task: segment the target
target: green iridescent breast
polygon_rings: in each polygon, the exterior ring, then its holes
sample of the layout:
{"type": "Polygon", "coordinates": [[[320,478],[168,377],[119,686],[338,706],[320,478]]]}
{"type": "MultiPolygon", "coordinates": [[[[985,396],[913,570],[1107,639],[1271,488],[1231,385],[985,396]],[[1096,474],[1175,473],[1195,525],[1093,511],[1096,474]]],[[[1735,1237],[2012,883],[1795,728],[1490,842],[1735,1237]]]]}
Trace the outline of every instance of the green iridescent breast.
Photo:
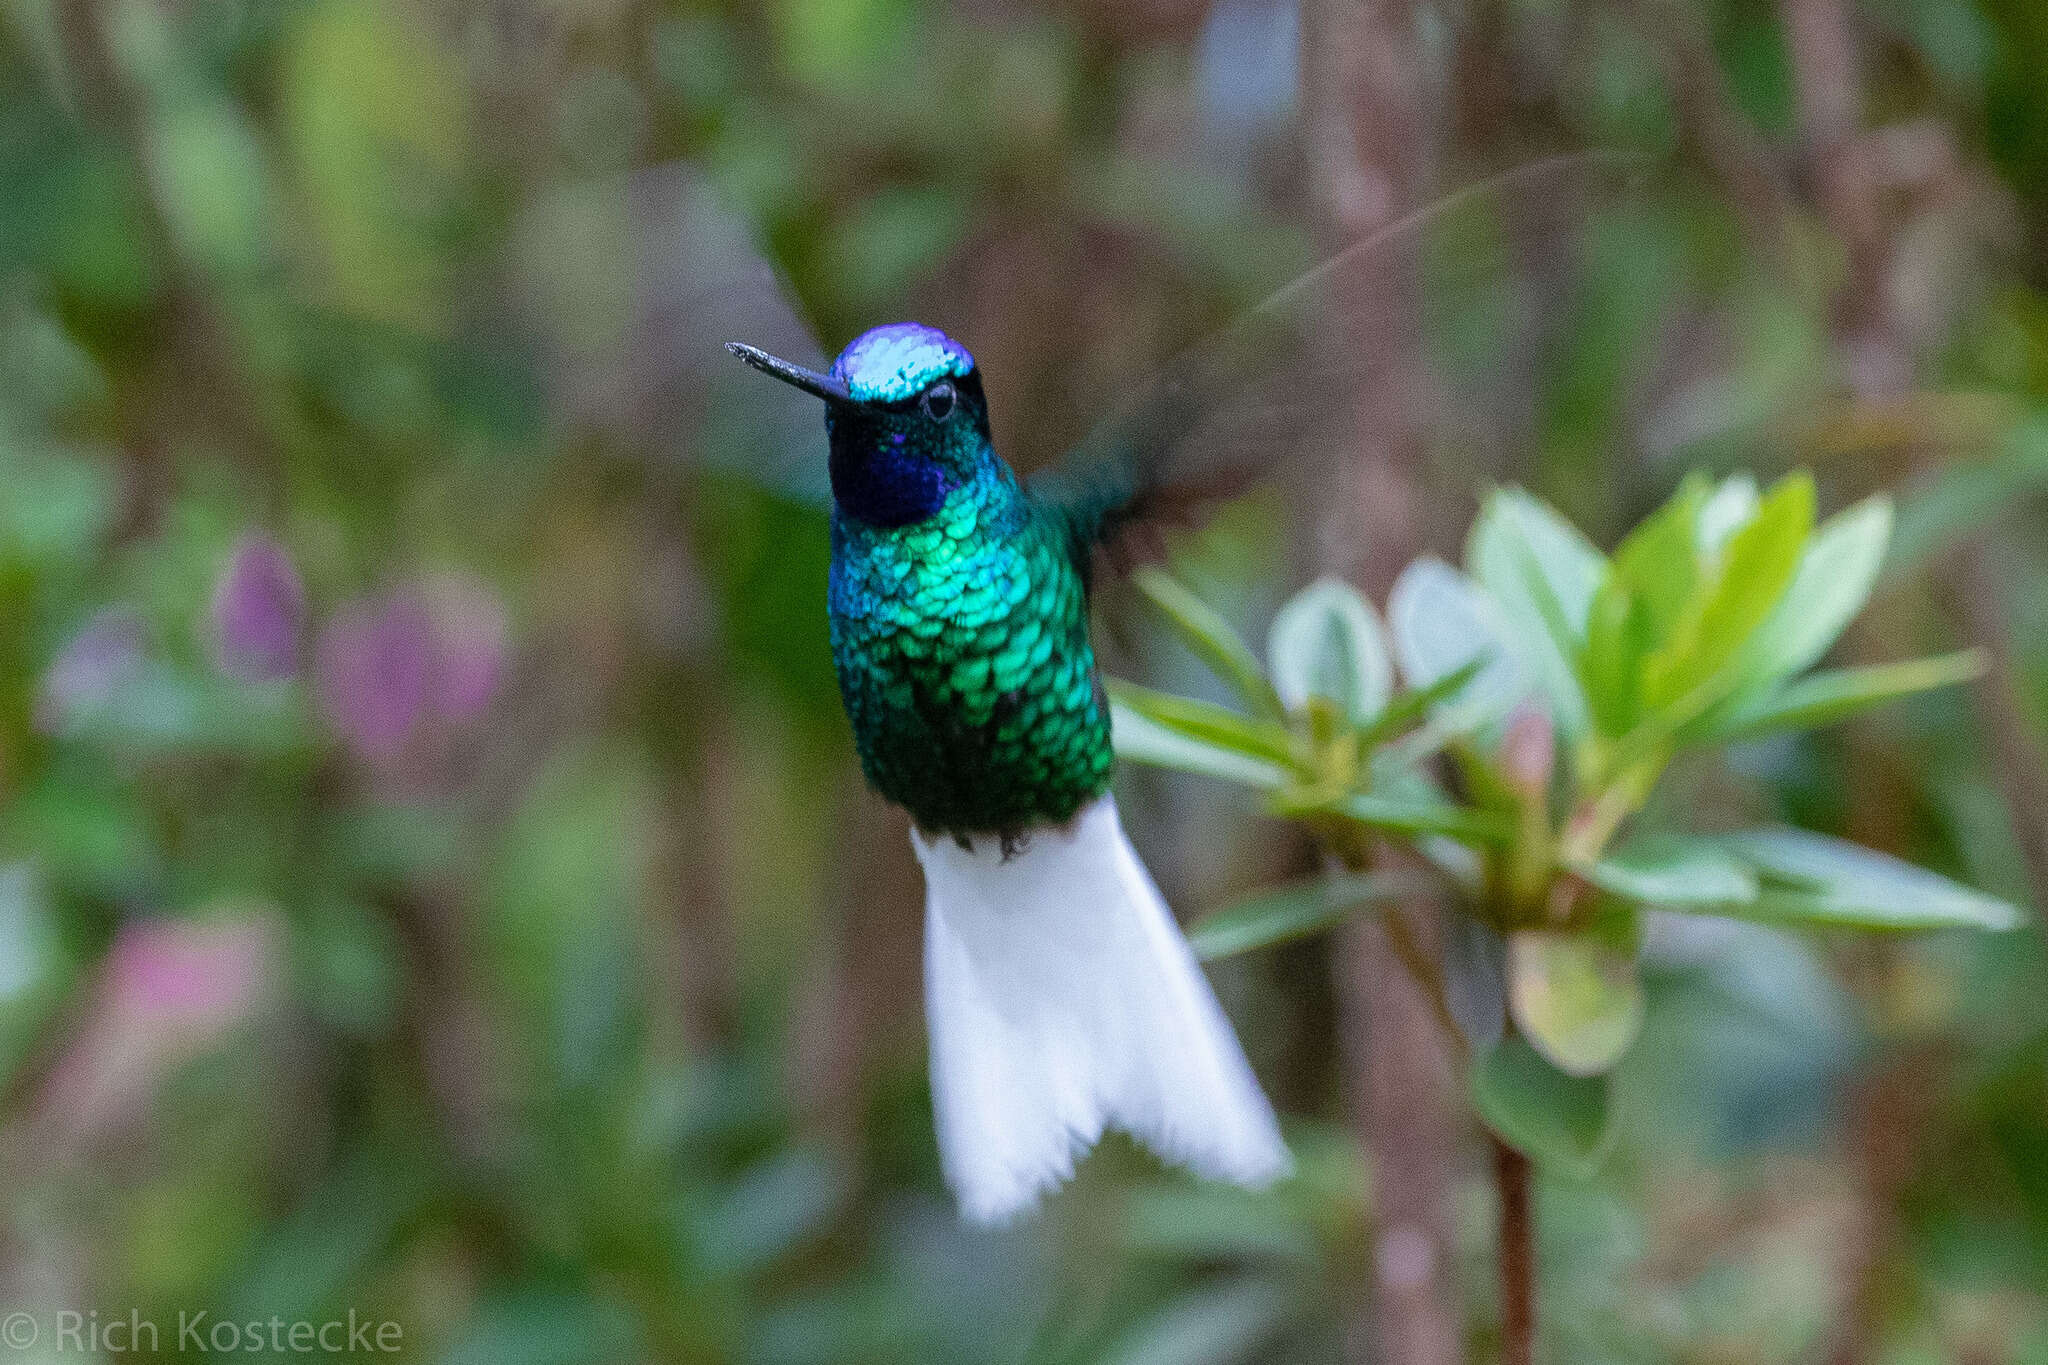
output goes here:
{"type": "Polygon", "coordinates": [[[830,598],[832,641],[839,682],[864,771],[871,783],[933,833],[1014,833],[1066,820],[1108,785],[1112,762],[1107,705],[1096,679],[1084,586],[1073,565],[1066,523],[1030,502],[1006,471],[952,490],[936,514],[914,525],[884,529],[836,513],[830,598]]]}

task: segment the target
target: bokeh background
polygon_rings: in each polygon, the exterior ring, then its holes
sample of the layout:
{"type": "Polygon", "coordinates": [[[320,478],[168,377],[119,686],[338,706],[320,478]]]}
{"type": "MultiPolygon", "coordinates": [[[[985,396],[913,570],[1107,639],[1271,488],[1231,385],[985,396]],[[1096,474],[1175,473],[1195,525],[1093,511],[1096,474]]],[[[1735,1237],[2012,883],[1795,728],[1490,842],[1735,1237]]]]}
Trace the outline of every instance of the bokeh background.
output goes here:
{"type": "MultiPolygon", "coordinates": [[[[909,315],[947,326],[981,356],[1003,446],[1022,465],[1052,456],[1187,344],[1316,258],[1446,190],[1546,153],[1619,147],[1659,172],[1637,195],[1591,212],[1571,272],[1538,268],[1484,440],[1375,427],[1309,489],[1255,496],[1176,548],[1175,569],[1252,629],[1313,570],[1347,571],[1375,593],[1419,549],[1452,549],[1489,480],[1526,483],[1608,543],[1692,468],[1817,469],[1828,508],[1888,488],[1902,513],[1884,589],[1842,652],[1867,661],[1977,642],[1996,660],[1986,683],[1685,775],[1679,798],[1844,832],[2039,907],[2048,885],[2048,10],[2033,0],[848,0],[8,0],[0,9],[0,1304],[46,1326],[21,1360],[200,1359],[169,1330],[178,1313],[400,1322],[403,1358],[480,1365],[592,1362],[1421,1362],[1431,1320],[1477,1361],[1494,1350],[1483,1151],[1440,1067],[1348,932],[1226,963],[1216,979],[1290,1125],[1300,1176],[1262,1196],[1192,1185],[1114,1141],[1035,1222],[993,1233],[960,1227],[940,1189],[924,1085],[917,973],[920,889],[899,818],[862,791],[833,690],[823,624],[824,520],[795,493],[823,453],[811,415],[716,371],[726,336],[790,345],[800,315],[832,349],[866,325],[909,315]],[[156,1350],[77,1351],[47,1330],[59,1309],[167,1323],[156,1350]]],[[[1672,923],[1654,942],[1649,1031],[1623,1068],[1617,1145],[1597,1179],[1540,1183],[1545,1341],[1553,1361],[2048,1362],[2048,962],[2038,930],[1879,942],[1672,923]]],[[[1199,779],[1128,773],[1122,787],[1136,837],[1184,914],[1313,867],[1295,835],[1199,779]]],[[[1102,625],[1117,672],[1187,691],[1203,683],[1126,592],[1109,591],[1102,625]]]]}

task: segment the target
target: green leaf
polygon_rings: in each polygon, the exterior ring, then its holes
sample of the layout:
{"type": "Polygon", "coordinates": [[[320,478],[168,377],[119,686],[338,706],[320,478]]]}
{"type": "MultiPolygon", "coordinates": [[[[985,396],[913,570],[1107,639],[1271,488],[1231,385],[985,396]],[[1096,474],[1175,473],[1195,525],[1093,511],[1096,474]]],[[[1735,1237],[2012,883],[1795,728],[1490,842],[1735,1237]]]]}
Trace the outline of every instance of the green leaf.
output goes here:
{"type": "Polygon", "coordinates": [[[2048,415],[2037,414],[2011,425],[1991,451],[1944,467],[1935,479],[1901,504],[1887,563],[1888,572],[1895,577],[1909,573],[1963,537],[1979,535],[2000,518],[2033,505],[2033,499],[2048,488],[2048,415]]]}
{"type": "Polygon", "coordinates": [[[1681,713],[1671,719],[1678,724],[1713,702],[1732,681],[1730,663],[1784,595],[1813,526],[1814,488],[1809,475],[1795,474],[1782,479],[1765,498],[1754,519],[1731,535],[1715,573],[1698,585],[1664,642],[1644,661],[1643,698],[1652,710],[1681,713]]]}
{"type": "Polygon", "coordinates": [[[207,752],[273,759],[306,749],[313,735],[304,688],[286,682],[239,684],[210,672],[152,662],[114,688],[108,697],[80,721],[76,735],[91,742],[138,753],[207,752]]]}
{"type": "Polygon", "coordinates": [[[1283,785],[1287,775],[1274,764],[1179,733],[1146,717],[1142,712],[1112,700],[1112,744],[1119,759],[1144,763],[1216,778],[1261,789],[1272,789],[1283,785]]]}
{"type": "Polygon", "coordinates": [[[1491,927],[1459,909],[1446,906],[1440,918],[1442,967],[1447,1007],[1475,1056],[1494,1046],[1502,1036],[1507,1015],[1506,996],[1506,943],[1491,927]]]}
{"type": "Polygon", "coordinates": [[[1407,565],[1389,593],[1388,620],[1397,660],[1410,687],[1427,688],[1452,674],[1478,665],[1469,682],[1436,712],[1440,723],[1453,730],[1474,730],[1500,718],[1533,690],[1513,646],[1497,605],[1467,578],[1440,560],[1426,555],[1407,565]]]}
{"type": "Polygon", "coordinates": [[[1611,1141],[1610,1079],[1606,1076],[1574,1077],[1554,1067],[1524,1038],[1508,1036],[1484,1055],[1469,1073],[1475,1111],[1495,1134],[1538,1164],[1578,1179],[1588,1178],[1598,1167],[1611,1141]]]}
{"type": "Polygon", "coordinates": [[[1827,836],[1789,828],[1769,828],[1721,836],[1720,844],[1758,869],[1766,885],[1751,904],[1722,912],[1768,922],[1897,930],[1966,927],[2004,931],[2018,926],[2025,918],[2020,908],[1878,851],[1827,836]]]}
{"type": "Polygon", "coordinates": [[[267,191],[263,147],[238,106],[226,100],[186,99],[164,110],[146,124],[148,159],[155,196],[179,250],[211,272],[245,275],[262,266],[280,232],[267,191]]]}
{"type": "Polygon", "coordinates": [[[109,461],[97,462],[82,453],[14,448],[11,442],[0,444],[0,477],[10,494],[0,502],[0,563],[15,561],[42,572],[66,570],[90,560],[114,520],[119,498],[109,461]]]}
{"type": "Polygon", "coordinates": [[[1758,881],[1753,869],[1710,840],[1674,838],[1636,840],[1579,872],[1597,887],[1626,900],[1643,904],[1685,908],[1750,902],[1758,895],[1758,881]]]}
{"type": "Polygon", "coordinates": [[[1392,666],[1383,630],[1377,614],[1355,587],[1340,579],[1324,577],[1300,591],[1281,608],[1270,628],[1268,654],[1273,686],[1290,711],[1302,709],[1313,695],[1335,703],[1357,726],[1371,723],[1385,710],[1393,687],[1392,666]]]}
{"type": "Polygon", "coordinates": [[[1951,654],[1864,667],[1818,672],[1786,683],[1776,691],[1709,714],[1685,739],[1694,743],[1719,743],[1750,739],[1784,731],[1810,729],[1836,722],[1870,707],[1928,690],[1969,682],[1983,675],[1988,661],[1981,650],[1967,650],[1951,654]]]}
{"type": "Polygon", "coordinates": [[[1501,817],[1443,802],[1370,792],[1349,794],[1332,803],[1314,799],[1296,800],[1284,795],[1275,801],[1276,813],[1293,817],[1329,812],[1371,827],[1408,835],[1441,835],[1461,842],[1502,847],[1513,840],[1513,826],[1501,817]]]}
{"type": "Polygon", "coordinates": [[[1554,722],[1568,740],[1584,732],[1588,722],[1588,705],[1574,665],[1582,649],[1593,598],[1609,569],[1604,556],[1550,507],[1518,489],[1501,489],[1491,494],[1467,544],[1466,564],[1473,577],[1495,600],[1550,702],[1554,722]]]}
{"type": "Polygon", "coordinates": [[[1510,1012],[1521,1031],[1551,1064],[1573,1077],[1604,1073],[1620,1060],[1640,1031],[1644,1006],[1633,943],[1620,944],[1598,933],[1523,932],[1510,936],[1508,948],[1508,991],[1510,1012]]]}
{"type": "Polygon", "coordinates": [[[1641,602],[1655,635],[1667,635],[1676,625],[1699,580],[1700,570],[1697,527],[1709,487],[1703,475],[1689,474],[1669,500],[1628,535],[1613,555],[1613,569],[1641,602]]]}
{"type": "Polygon", "coordinates": [[[1323,932],[1368,905],[1389,902],[1424,889],[1418,879],[1387,874],[1360,876],[1335,876],[1262,891],[1202,917],[1188,929],[1188,938],[1202,960],[1216,960],[1323,932]]]}
{"type": "Polygon", "coordinates": [[[1291,740],[1287,731],[1276,724],[1251,720],[1225,707],[1150,689],[1119,679],[1110,679],[1106,686],[1113,701],[1174,732],[1207,745],[1286,767],[1293,763],[1291,740]]]}
{"type": "MultiPolygon", "coordinates": [[[[301,1194],[291,1215],[275,1223],[251,1250],[219,1307],[239,1317],[246,1313],[310,1315],[374,1271],[381,1252],[432,1204],[437,1187],[431,1162],[423,1161],[417,1138],[401,1133],[348,1145],[301,1194]]],[[[494,1355],[482,1357],[495,1363],[511,1357],[494,1355]]]]}
{"type": "Polygon", "coordinates": [[[1824,522],[1809,540],[1786,593],[1744,649],[1744,680],[1762,680],[1788,677],[1809,668],[1825,654],[1867,600],[1877,578],[1894,519],[1890,500],[1880,495],[1867,498],[1824,522]]]}
{"type": "Polygon", "coordinates": [[[1171,1301],[1124,1332],[1099,1359],[1106,1365],[1229,1365],[1260,1356],[1260,1347],[1286,1324],[1296,1308],[1288,1291],[1277,1284],[1246,1278],[1202,1286],[1171,1301]]]}
{"type": "Polygon", "coordinates": [[[1735,532],[1748,524],[1759,512],[1759,494],[1755,478],[1745,471],[1728,476],[1708,495],[1700,506],[1695,530],[1696,540],[1702,560],[1709,560],[1719,555],[1735,532]]]}
{"type": "MultiPolygon", "coordinates": [[[[1607,558],[1574,526],[1548,504],[1519,488],[1504,488],[1491,494],[1468,548],[1468,560],[1495,558],[1500,550],[1517,544],[1527,552],[1532,562],[1519,568],[1533,571],[1570,635],[1581,632],[1592,596],[1607,572],[1607,558]]],[[[1489,579],[1475,568],[1475,574],[1484,585],[1489,579]]],[[[1512,560],[1503,560],[1502,567],[1511,567],[1512,560]]]]}
{"type": "Polygon", "coordinates": [[[702,1240],[700,1253],[711,1273],[733,1276],[759,1272],[819,1236],[835,1214],[843,1209],[851,1189],[847,1171],[841,1162],[799,1145],[766,1158],[711,1192],[710,1206],[692,1211],[702,1240]]]}
{"type": "Polygon", "coordinates": [[[38,871],[28,863],[0,865],[0,1083],[13,1084],[18,1068],[33,1055],[39,1033],[63,1003],[74,967],[63,940],[59,917],[38,871]]]}
{"type": "MultiPolygon", "coordinates": [[[[1124,1215],[1120,1243],[1131,1252],[1159,1263],[1245,1264],[1309,1269],[1321,1264],[1326,1253],[1315,1232],[1298,1212],[1303,1195],[1312,1200],[1318,1195],[1307,1190],[1290,1191],[1290,1197],[1276,1199],[1267,1192],[1219,1182],[1173,1181],[1132,1186],[1122,1197],[1124,1215]]],[[[1315,1156],[1296,1149],[1297,1182],[1315,1156]]]]}
{"type": "Polygon", "coordinates": [[[294,201],[303,205],[302,228],[321,267],[321,294],[326,305],[376,324],[425,328],[434,325],[448,301],[450,256],[434,232],[422,231],[425,207],[448,202],[468,168],[465,145],[472,118],[457,48],[419,10],[380,3],[337,3],[312,6],[280,35],[290,35],[274,75],[282,156],[291,169],[294,201]]]}
{"type": "Polygon", "coordinates": [[[565,1362],[628,1358],[643,1355],[648,1349],[637,1317],[613,1298],[600,1298],[590,1291],[535,1278],[495,1286],[465,1316],[449,1345],[437,1355],[438,1365],[561,1365],[565,1362]]]}
{"type": "Polygon", "coordinates": [[[1473,659],[1461,668],[1439,678],[1426,687],[1399,691],[1373,724],[1360,728],[1359,737],[1362,749],[1380,744],[1405,730],[1434,708],[1456,696],[1480,672],[1485,660],[1473,659]]]}
{"type": "Polygon", "coordinates": [[[1593,717],[1603,735],[1618,736],[1629,732],[1640,714],[1640,679],[1642,660],[1654,643],[1651,616],[1643,601],[1617,566],[1597,591],[1588,618],[1586,639],[1577,670],[1593,717]]]}
{"type": "Polygon", "coordinates": [[[1195,654],[1255,712],[1277,721],[1285,721],[1287,710],[1249,647],[1221,615],[1163,570],[1153,565],[1134,571],[1131,581],[1167,618],[1195,654]]]}

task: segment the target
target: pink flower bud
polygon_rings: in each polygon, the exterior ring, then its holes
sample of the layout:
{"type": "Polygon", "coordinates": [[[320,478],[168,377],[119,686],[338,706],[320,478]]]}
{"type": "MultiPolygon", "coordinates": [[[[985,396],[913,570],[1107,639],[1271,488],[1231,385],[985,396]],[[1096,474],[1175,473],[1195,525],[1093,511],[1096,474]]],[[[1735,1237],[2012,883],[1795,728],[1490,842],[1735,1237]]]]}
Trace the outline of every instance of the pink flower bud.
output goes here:
{"type": "Polygon", "coordinates": [[[1540,797],[1548,791],[1555,759],[1555,740],[1551,720],[1541,706],[1525,699],[1510,713],[1499,751],[1500,774],[1508,786],[1524,797],[1540,797]]]}
{"type": "Polygon", "coordinates": [[[272,998],[279,969],[276,924],[266,912],[253,911],[199,921],[174,919],[136,921],[123,925],[102,963],[91,999],[52,1072],[43,1099],[43,1111],[60,1132],[71,1138],[87,1137],[139,1114],[175,1069],[221,1043],[236,1028],[255,1017],[272,998]]]}

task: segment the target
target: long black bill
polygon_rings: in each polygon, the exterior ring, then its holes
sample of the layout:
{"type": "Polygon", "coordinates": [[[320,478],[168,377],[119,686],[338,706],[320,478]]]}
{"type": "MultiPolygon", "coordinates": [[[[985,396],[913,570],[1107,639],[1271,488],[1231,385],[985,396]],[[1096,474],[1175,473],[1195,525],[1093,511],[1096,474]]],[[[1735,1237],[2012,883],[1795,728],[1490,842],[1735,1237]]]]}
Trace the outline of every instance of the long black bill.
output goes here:
{"type": "Polygon", "coordinates": [[[851,400],[850,391],[843,380],[793,364],[747,344],[729,341],[725,347],[735,356],[751,366],[786,383],[829,401],[846,402],[851,400]]]}

